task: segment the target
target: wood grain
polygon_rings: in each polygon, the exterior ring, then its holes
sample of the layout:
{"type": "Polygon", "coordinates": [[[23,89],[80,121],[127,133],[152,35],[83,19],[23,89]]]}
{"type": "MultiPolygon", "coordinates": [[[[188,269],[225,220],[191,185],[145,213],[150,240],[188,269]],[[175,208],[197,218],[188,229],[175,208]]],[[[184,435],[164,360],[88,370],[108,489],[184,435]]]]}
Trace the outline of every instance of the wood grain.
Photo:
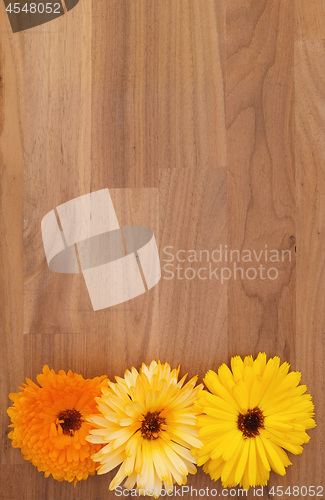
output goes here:
{"type": "Polygon", "coordinates": [[[311,2],[307,0],[295,0],[296,22],[296,40],[318,40],[325,39],[325,0],[315,0],[311,2]]]}
{"type": "Polygon", "coordinates": [[[149,0],[140,0],[136,2],[114,0],[109,2],[95,2],[93,8],[93,93],[92,116],[93,122],[101,125],[93,128],[92,141],[93,170],[96,178],[112,187],[158,186],[158,168],[188,167],[195,168],[225,166],[226,154],[224,105],[224,81],[225,1],[205,0],[172,0],[153,2],[149,0]],[[110,35],[111,40],[108,44],[105,33],[110,35]]]}
{"type": "Polygon", "coordinates": [[[160,239],[162,274],[163,278],[159,288],[159,333],[159,350],[163,359],[172,359],[174,364],[183,363],[201,376],[205,375],[206,365],[217,366],[228,356],[227,342],[227,281],[221,283],[220,264],[212,260],[212,252],[225,244],[227,235],[226,172],[225,168],[201,170],[199,178],[195,172],[184,169],[167,169],[160,174],[160,239]],[[206,251],[200,258],[200,250],[206,251]],[[197,261],[191,262],[192,255],[197,261]],[[198,354],[193,358],[193,351],[198,354]],[[194,256],[193,249],[197,251],[194,256]]]}
{"type": "MultiPolygon", "coordinates": [[[[264,350],[271,354],[277,353],[294,362],[295,302],[294,242],[295,236],[295,185],[293,119],[293,91],[294,87],[293,56],[294,14],[292,2],[277,1],[245,2],[231,1],[227,3],[227,88],[226,106],[228,157],[228,241],[230,248],[266,250],[270,253],[272,249],[291,250],[291,262],[286,258],[278,268],[279,276],[276,280],[232,280],[229,284],[228,302],[229,342],[231,352],[241,353],[264,350]]],[[[265,262],[265,267],[270,268],[272,264],[265,262]]]]}
{"type": "MultiPolygon", "coordinates": [[[[325,41],[296,42],[295,53],[296,99],[296,166],[297,206],[297,293],[296,297],[297,311],[296,350],[297,368],[302,371],[304,383],[309,385],[314,398],[317,414],[321,415],[324,411],[324,377],[325,317],[323,301],[325,292],[324,268],[325,232],[325,163],[324,140],[325,114],[324,102],[325,96],[324,71],[325,41]]],[[[306,449],[306,461],[299,459],[297,470],[299,480],[310,485],[312,481],[320,483],[324,477],[322,460],[313,461],[315,456],[321,457],[324,446],[324,419],[317,418],[317,427],[313,436],[314,444],[306,449]]]]}
{"type": "MultiPolygon", "coordinates": [[[[289,361],[294,370],[300,370],[316,405],[317,429],[310,431],[311,439],[301,456],[292,457],[293,464],[283,478],[272,473],[269,486],[323,485],[324,426],[321,421],[324,410],[324,232],[325,228],[324,125],[324,1],[290,0],[97,0],[93,2],[82,1],[62,18],[25,32],[12,34],[2,3],[0,22],[0,218],[1,368],[1,500],[104,500],[116,497],[107,489],[112,474],[90,478],[74,487],[45,478],[12,447],[8,439],[7,394],[17,390],[27,376],[34,379],[46,362],[56,370],[69,368],[88,377],[122,375],[126,368],[157,358],[181,366],[181,372],[200,376],[235,355],[255,354],[261,350],[289,361]],[[162,266],[162,279],[156,287],[134,300],[94,313],[81,275],[59,275],[48,270],[41,238],[41,220],[47,212],[74,197],[108,187],[120,224],[149,226],[155,233],[162,266]],[[178,262],[194,279],[167,279],[166,247],[175,255],[181,249],[181,259],[192,250],[211,252],[221,247],[238,251],[289,250],[283,262],[264,262],[266,269],[275,266],[279,274],[277,280],[228,279],[222,284],[219,276],[201,280],[196,276],[201,267],[209,268],[209,262],[178,262]]],[[[201,471],[188,481],[194,488],[221,487],[201,471]]],[[[245,274],[253,264],[239,262],[245,274]]],[[[210,262],[212,269],[226,264],[210,262]]],[[[271,498],[266,488],[261,498],[271,498]]]]}
{"type": "Polygon", "coordinates": [[[62,314],[63,309],[82,310],[89,305],[89,299],[80,284],[80,275],[66,275],[64,280],[57,274],[49,273],[44,255],[40,227],[43,216],[58,205],[91,190],[91,3],[83,2],[79,7],[60,19],[17,35],[23,39],[23,50],[24,72],[23,92],[25,97],[23,110],[24,175],[24,333],[35,332],[78,332],[84,321],[81,315],[62,314]],[[38,315],[40,299],[46,315],[38,315]],[[37,61],[36,67],[30,64],[31,60],[37,61]],[[64,321],[56,321],[60,317],[64,321]]]}
{"type": "Polygon", "coordinates": [[[20,455],[15,453],[8,442],[8,420],[5,410],[8,404],[8,393],[13,392],[11,388],[20,384],[23,373],[22,315],[23,303],[22,289],[23,277],[23,226],[22,222],[23,198],[23,155],[21,117],[23,67],[21,49],[21,40],[11,37],[9,23],[7,19],[1,16],[0,21],[1,40],[0,49],[1,64],[0,77],[0,226],[1,235],[0,242],[0,258],[1,266],[0,279],[1,301],[0,309],[1,331],[1,366],[3,370],[1,376],[1,423],[3,440],[1,438],[1,463],[9,464],[22,463],[20,455]]]}

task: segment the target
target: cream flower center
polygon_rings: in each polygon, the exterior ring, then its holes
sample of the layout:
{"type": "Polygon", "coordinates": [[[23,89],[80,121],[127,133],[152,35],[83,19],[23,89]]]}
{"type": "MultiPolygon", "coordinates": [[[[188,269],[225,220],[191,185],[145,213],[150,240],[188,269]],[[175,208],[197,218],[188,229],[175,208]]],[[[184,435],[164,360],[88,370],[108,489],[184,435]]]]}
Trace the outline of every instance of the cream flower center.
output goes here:
{"type": "Polygon", "coordinates": [[[264,416],[261,410],[257,406],[255,408],[248,410],[246,414],[239,413],[237,423],[238,429],[242,432],[245,438],[250,438],[258,436],[260,432],[258,431],[262,428],[264,428],[264,416]]]}
{"type": "Polygon", "coordinates": [[[148,412],[144,417],[142,422],[141,429],[141,433],[142,437],[148,440],[153,440],[158,438],[161,430],[161,426],[165,423],[165,418],[159,416],[161,412],[148,412]]]}

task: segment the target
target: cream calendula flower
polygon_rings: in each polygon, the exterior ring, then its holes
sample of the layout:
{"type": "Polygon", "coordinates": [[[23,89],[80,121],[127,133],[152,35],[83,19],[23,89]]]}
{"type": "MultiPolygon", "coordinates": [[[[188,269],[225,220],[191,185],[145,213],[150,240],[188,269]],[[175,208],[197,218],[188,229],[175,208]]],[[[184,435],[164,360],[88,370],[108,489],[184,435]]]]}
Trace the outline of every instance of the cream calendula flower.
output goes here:
{"type": "Polygon", "coordinates": [[[102,387],[102,396],[96,399],[100,415],[94,415],[87,419],[94,427],[87,439],[91,443],[105,445],[99,452],[93,455],[93,460],[100,463],[97,474],[104,474],[119,466],[118,472],[110,484],[110,489],[114,490],[126,477],[125,488],[132,489],[135,485],[142,494],[148,493],[156,497],[160,494],[164,484],[165,489],[169,491],[175,482],[181,485],[186,483],[188,473],[196,474],[195,459],[189,450],[193,447],[199,448],[203,445],[198,438],[197,421],[197,410],[193,405],[202,386],[195,387],[197,376],[184,385],[185,377],[178,381],[179,368],[172,370],[169,364],[154,361],[148,366],[143,364],[139,372],[134,368],[125,372],[124,378],[116,377],[116,382],[109,382],[107,387],[102,387]]]}
{"type": "Polygon", "coordinates": [[[204,445],[198,452],[198,465],[204,465],[203,469],[215,480],[221,479],[223,487],[234,487],[239,485],[246,489],[252,486],[266,486],[271,469],[282,476],[286,474],[286,469],[291,463],[285,450],[298,455],[303,451],[302,445],[311,439],[305,431],[315,426],[313,407],[310,395],[306,394],[307,386],[299,385],[301,377],[299,372],[289,372],[290,365],[286,363],[280,364],[280,357],[274,357],[267,361],[265,353],[260,353],[254,361],[250,355],[243,360],[238,356],[231,358],[231,370],[224,364],[218,369],[218,374],[210,370],[206,375],[204,381],[209,391],[201,391],[198,398],[197,406],[202,414],[198,417],[199,435],[204,445]]]}

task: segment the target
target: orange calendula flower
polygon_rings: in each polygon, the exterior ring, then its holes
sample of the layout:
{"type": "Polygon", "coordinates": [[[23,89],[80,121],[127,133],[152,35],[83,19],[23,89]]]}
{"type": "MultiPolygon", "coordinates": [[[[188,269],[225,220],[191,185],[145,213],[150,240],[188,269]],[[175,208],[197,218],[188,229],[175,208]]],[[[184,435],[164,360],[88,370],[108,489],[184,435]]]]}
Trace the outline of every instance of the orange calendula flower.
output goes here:
{"type": "Polygon", "coordinates": [[[86,438],[93,425],[85,420],[90,415],[96,410],[95,397],[101,396],[101,387],[105,382],[106,376],[98,377],[91,379],[84,379],[81,375],[61,370],[57,374],[46,365],[43,368],[43,373],[37,376],[38,385],[28,379],[19,393],[13,393],[8,396],[14,403],[7,411],[11,419],[13,429],[9,434],[13,447],[20,448],[23,456],[41,471],[45,472],[45,478],[51,475],[58,481],[66,480],[75,484],[79,481],[87,478],[89,474],[94,474],[96,466],[91,457],[94,452],[98,452],[101,446],[87,442],[86,438]]]}

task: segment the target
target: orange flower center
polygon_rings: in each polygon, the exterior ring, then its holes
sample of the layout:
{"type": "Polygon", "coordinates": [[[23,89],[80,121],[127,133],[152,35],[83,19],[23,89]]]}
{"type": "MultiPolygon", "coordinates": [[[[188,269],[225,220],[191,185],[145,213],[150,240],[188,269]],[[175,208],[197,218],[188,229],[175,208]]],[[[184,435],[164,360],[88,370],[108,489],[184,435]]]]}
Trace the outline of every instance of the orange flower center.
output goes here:
{"type": "Polygon", "coordinates": [[[149,440],[153,440],[158,438],[161,430],[161,426],[165,423],[165,418],[159,416],[160,412],[153,412],[155,413],[148,412],[142,421],[141,432],[142,437],[149,440]]]}
{"type": "Polygon", "coordinates": [[[58,422],[61,426],[64,434],[68,435],[73,436],[75,431],[77,431],[81,426],[83,422],[81,413],[80,412],[74,409],[69,409],[71,410],[66,410],[60,413],[57,418],[58,418],[58,422]]]}
{"type": "Polygon", "coordinates": [[[255,408],[248,410],[246,414],[239,413],[237,423],[238,429],[242,432],[245,438],[250,438],[255,437],[259,435],[259,429],[264,428],[264,416],[261,410],[257,406],[255,408]]]}

